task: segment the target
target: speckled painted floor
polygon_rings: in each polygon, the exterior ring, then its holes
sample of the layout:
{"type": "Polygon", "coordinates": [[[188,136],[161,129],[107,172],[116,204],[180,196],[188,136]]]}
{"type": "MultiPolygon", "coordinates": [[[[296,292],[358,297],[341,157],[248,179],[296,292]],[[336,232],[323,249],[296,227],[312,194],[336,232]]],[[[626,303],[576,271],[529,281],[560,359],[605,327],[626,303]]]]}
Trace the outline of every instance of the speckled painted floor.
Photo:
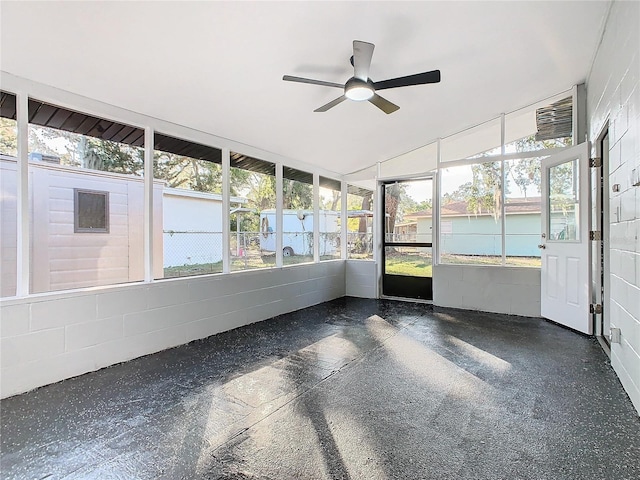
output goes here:
{"type": "Polygon", "coordinates": [[[601,479],[640,479],[640,420],[596,341],[541,320],[436,308],[426,305],[346,298],[300,311],[33,391],[1,402],[1,465],[3,479],[374,479],[601,479]]]}

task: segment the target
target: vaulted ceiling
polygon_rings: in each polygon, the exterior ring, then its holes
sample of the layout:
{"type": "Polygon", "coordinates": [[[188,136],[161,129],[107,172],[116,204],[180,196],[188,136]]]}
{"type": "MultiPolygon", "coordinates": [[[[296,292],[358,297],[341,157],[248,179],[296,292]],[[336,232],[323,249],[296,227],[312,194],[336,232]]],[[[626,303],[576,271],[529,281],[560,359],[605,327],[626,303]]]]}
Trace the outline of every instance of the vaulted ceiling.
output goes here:
{"type": "Polygon", "coordinates": [[[3,71],[115,105],[273,152],[294,161],[304,161],[344,175],[412,150],[431,141],[571,88],[587,79],[610,4],[606,1],[428,2],[72,2],[0,2],[0,67],[3,71]],[[369,103],[347,101],[323,114],[312,111],[341,94],[339,89],[281,81],[285,74],[343,83],[354,74],[349,61],[353,39],[376,44],[369,76],[376,81],[440,68],[442,83],[385,90],[382,95],[402,108],[388,116],[369,103]]]}

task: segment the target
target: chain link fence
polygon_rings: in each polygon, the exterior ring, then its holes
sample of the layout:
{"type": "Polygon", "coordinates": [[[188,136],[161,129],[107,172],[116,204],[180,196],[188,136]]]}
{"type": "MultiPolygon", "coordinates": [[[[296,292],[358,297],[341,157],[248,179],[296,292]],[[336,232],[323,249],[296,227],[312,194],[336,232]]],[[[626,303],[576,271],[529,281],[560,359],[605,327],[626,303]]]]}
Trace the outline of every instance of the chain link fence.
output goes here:
{"type": "Polygon", "coordinates": [[[348,241],[347,248],[347,257],[350,259],[373,259],[373,233],[357,232],[348,232],[347,237],[348,241]]]}
{"type": "MultiPolygon", "coordinates": [[[[179,231],[169,230],[163,232],[164,265],[164,277],[169,278],[222,272],[223,232],[201,231],[179,231]]],[[[268,233],[271,238],[264,240],[261,232],[231,232],[229,240],[230,258],[230,267],[232,271],[260,268],[275,267],[275,249],[264,245],[270,240],[275,241],[275,232],[268,233]]],[[[313,237],[311,232],[283,234],[283,255],[285,264],[292,264],[313,260],[313,237]]],[[[348,237],[348,258],[357,259],[373,259],[373,239],[371,233],[349,232],[348,237]]],[[[340,257],[340,233],[319,233],[321,261],[340,257]]]]}
{"type": "Polygon", "coordinates": [[[163,248],[164,252],[163,263],[165,278],[222,272],[222,232],[200,231],[178,231],[170,230],[163,232],[163,248]]]}

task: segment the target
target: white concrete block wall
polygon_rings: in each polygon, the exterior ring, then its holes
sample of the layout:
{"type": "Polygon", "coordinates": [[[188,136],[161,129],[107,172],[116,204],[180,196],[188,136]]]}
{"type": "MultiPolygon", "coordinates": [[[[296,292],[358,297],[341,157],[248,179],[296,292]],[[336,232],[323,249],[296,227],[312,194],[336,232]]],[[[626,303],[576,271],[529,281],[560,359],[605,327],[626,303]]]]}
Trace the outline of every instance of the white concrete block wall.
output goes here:
{"type": "Polygon", "coordinates": [[[638,411],[640,412],[640,186],[632,186],[632,173],[640,171],[640,2],[615,1],[612,5],[601,44],[596,55],[592,71],[587,81],[587,105],[589,124],[589,139],[595,143],[608,118],[609,121],[609,170],[610,284],[610,307],[608,312],[612,327],[621,328],[622,343],[612,345],[611,354],[612,365],[638,411]],[[610,188],[615,184],[620,184],[620,191],[616,193],[610,188]]]}
{"type": "Polygon", "coordinates": [[[371,298],[377,298],[377,265],[374,261],[354,260],[349,260],[346,262],[345,281],[346,295],[354,297],[371,298]]]}
{"type": "Polygon", "coordinates": [[[95,288],[80,292],[43,294],[26,299],[5,300],[0,307],[0,357],[1,373],[0,396],[4,398],[48,384],[245,325],[344,296],[345,292],[345,261],[331,261],[318,264],[298,265],[279,269],[239,272],[227,275],[173,279],[146,284],[95,288]]]}
{"type": "Polygon", "coordinates": [[[535,268],[501,267],[454,265],[435,265],[434,270],[434,305],[465,309],[534,317],[540,317],[540,270],[535,268]]]}

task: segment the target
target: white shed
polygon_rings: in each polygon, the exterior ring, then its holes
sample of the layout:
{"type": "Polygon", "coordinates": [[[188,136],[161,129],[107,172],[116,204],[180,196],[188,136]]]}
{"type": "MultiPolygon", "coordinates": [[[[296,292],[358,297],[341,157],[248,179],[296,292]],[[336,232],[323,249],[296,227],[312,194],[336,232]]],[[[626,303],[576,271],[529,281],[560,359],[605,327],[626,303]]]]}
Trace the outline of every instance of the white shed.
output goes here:
{"type": "MultiPolygon", "coordinates": [[[[143,249],[143,201],[143,177],[65,166],[37,160],[29,160],[31,246],[31,291],[39,292],[144,280],[143,249]],[[91,220],[83,217],[83,211],[98,215],[101,226],[92,225],[91,220]]],[[[2,294],[14,295],[15,291],[16,253],[16,158],[0,155],[0,170],[2,174],[2,196],[0,209],[2,214],[2,294]]],[[[162,247],[162,181],[154,181],[154,245],[162,247]]],[[[162,262],[159,257],[154,266],[154,277],[162,278],[162,262]]]]}

